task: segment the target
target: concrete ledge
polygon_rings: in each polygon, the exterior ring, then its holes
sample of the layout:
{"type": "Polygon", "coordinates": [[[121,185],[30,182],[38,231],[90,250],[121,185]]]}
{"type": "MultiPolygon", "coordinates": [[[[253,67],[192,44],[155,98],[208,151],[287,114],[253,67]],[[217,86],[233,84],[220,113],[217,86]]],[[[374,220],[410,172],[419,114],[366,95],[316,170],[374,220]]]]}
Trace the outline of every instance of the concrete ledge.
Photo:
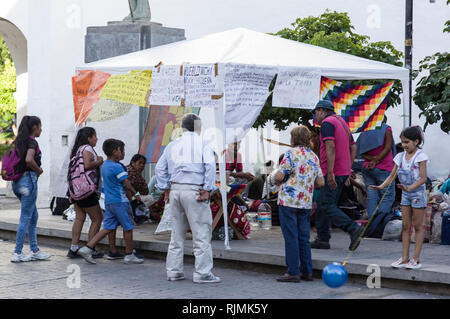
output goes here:
{"type": "MultiPolygon", "coordinates": [[[[428,291],[434,286],[439,288],[440,293],[450,293],[450,246],[424,244],[424,250],[422,256],[423,269],[417,270],[393,269],[390,265],[401,253],[401,242],[393,242],[374,239],[363,239],[359,249],[348,258],[346,266],[350,276],[358,281],[365,281],[372,272],[368,272],[368,266],[374,264],[380,266],[382,286],[391,285],[393,289],[401,285],[408,285],[414,290],[428,291]]],[[[253,229],[249,240],[230,240],[231,250],[226,250],[223,241],[212,241],[214,261],[220,261],[238,265],[247,264],[246,268],[268,267],[285,268],[284,241],[279,227],[273,227],[268,231],[253,229]]],[[[70,247],[72,222],[62,220],[60,216],[51,216],[48,212],[44,214],[41,209],[38,230],[39,242],[70,247]]],[[[313,266],[316,276],[320,276],[323,267],[332,262],[342,262],[344,258],[348,257],[348,235],[336,229],[332,234],[331,250],[312,250],[313,266]]],[[[167,251],[171,233],[160,235],[154,235],[157,224],[145,224],[135,228],[134,235],[134,244],[138,250],[149,253],[157,253],[163,258],[167,251]]],[[[2,211],[0,218],[0,237],[14,241],[18,223],[19,211],[2,211]]],[[[192,258],[193,254],[192,243],[188,234],[183,254],[192,258]]],[[[119,248],[125,246],[122,236],[122,232],[118,230],[116,244],[119,248]]],[[[81,241],[86,242],[88,233],[82,232],[81,241]]],[[[100,244],[108,245],[107,237],[100,244]]]]}

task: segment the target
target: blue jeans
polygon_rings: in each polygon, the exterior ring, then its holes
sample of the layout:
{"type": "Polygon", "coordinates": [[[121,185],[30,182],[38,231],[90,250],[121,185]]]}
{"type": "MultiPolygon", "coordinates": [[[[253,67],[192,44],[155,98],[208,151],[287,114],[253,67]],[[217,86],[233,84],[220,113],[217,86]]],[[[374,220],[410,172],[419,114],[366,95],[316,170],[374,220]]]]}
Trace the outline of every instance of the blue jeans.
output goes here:
{"type": "Polygon", "coordinates": [[[36,202],[38,190],[37,177],[36,173],[28,170],[19,180],[12,183],[13,192],[21,202],[21,212],[19,224],[16,236],[16,242],[15,253],[21,254],[26,236],[28,234],[31,251],[36,252],[39,250],[37,242],[37,232],[36,232],[38,217],[38,212],[36,206],[36,202]]]}
{"type": "Polygon", "coordinates": [[[320,189],[318,205],[316,216],[316,225],[319,242],[320,241],[328,243],[331,237],[329,230],[331,224],[342,229],[348,233],[350,233],[360,227],[337,206],[341,195],[344,184],[348,176],[335,176],[337,187],[333,190],[329,188],[327,181],[327,176],[325,176],[325,185],[320,189]]]}
{"type": "Polygon", "coordinates": [[[288,269],[287,273],[291,275],[299,275],[299,271],[306,276],[312,274],[312,262],[310,242],[310,218],[311,210],[307,209],[300,209],[283,206],[279,206],[279,215],[280,223],[285,242],[285,252],[286,262],[288,269]]]}
{"type": "Polygon", "coordinates": [[[383,183],[387,178],[390,174],[390,172],[376,168],[372,169],[364,168],[363,167],[362,172],[367,192],[367,210],[369,218],[372,216],[381,198],[385,192],[387,192],[378,210],[380,212],[390,212],[395,199],[395,181],[387,188],[380,191],[368,188],[371,185],[379,185],[383,183]]]}

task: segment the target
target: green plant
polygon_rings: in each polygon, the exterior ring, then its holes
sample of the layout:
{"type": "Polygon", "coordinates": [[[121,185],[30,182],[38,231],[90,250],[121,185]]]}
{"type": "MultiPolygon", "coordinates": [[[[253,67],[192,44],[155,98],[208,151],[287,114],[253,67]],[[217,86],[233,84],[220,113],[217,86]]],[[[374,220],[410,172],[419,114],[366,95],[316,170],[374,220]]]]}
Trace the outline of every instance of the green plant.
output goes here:
{"type": "MultiPolygon", "coordinates": [[[[419,117],[424,116],[426,120],[424,130],[430,125],[442,120],[440,127],[443,132],[450,133],[450,52],[439,52],[429,56],[420,61],[419,71],[414,73],[414,77],[418,76],[419,72],[428,71],[428,74],[420,79],[418,83],[413,97],[414,103],[418,106],[421,111],[419,117]]],[[[450,19],[445,24],[444,32],[450,33],[450,19]]],[[[450,0],[447,0],[447,5],[450,5],[450,0]]]]}
{"type": "Polygon", "coordinates": [[[17,104],[13,94],[16,90],[16,75],[15,68],[7,47],[3,39],[0,38],[0,143],[6,143],[14,137],[13,128],[16,116],[16,110],[17,104]]]}
{"type": "MultiPolygon", "coordinates": [[[[292,40],[327,48],[365,58],[395,65],[402,66],[403,53],[395,49],[393,45],[388,41],[384,41],[369,43],[370,38],[364,35],[360,35],[354,32],[354,28],[347,13],[331,12],[327,10],[323,14],[318,17],[310,16],[302,19],[298,18],[295,22],[291,23],[292,28],[286,28],[277,32],[272,35],[292,40]]],[[[310,126],[309,122],[312,118],[312,114],[308,110],[283,108],[272,108],[272,96],[270,95],[265,104],[258,118],[254,124],[255,128],[260,127],[264,127],[267,122],[273,120],[276,128],[282,131],[292,123],[304,124],[310,126]]],[[[388,108],[400,104],[402,90],[400,81],[395,81],[388,103],[388,108]]],[[[348,81],[349,83],[358,84],[374,84],[385,83],[385,80],[372,80],[370,81],[348,81]]]]}

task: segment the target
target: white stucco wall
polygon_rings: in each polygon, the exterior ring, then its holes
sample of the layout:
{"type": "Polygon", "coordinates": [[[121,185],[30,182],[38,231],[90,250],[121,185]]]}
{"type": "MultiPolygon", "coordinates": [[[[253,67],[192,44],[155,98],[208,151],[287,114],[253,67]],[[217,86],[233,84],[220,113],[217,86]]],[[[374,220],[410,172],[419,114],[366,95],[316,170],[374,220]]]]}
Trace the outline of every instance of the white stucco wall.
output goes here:
{"type": "MultiPolygon", "coordinates": [[[[27,40],[27,64],[28,76],[21,79],[28,83],[27,113],[39,116],[42,120],[44,129],[39,141],[43,153],[44,173],[39,182],[40,191],[39,206],[48,206],[51,185],[55,181],[68,149],[61,142],[61,135],[69,135],[69,145],[73,134],[73,108],[71,81],[76,66],[84,62],[84,38],[87,26],[106,25],[107,21],[122,20],[128,13],[128,2],[124,0],[1,0],[0,17],[9,21],[21,31],[27,40]]],[[[241,0],[216,1],[204,0],[188,1],[182,0],[150,0],[153,21],[161,23],[165,26],[186,29],[186,38],[191,39],[237,27],[244,27],[261,32],[274,32],[290,25],[296,18],[321,14],[326,8],[342,12],[348,12],[357,33],[369,35],[372,41],[391,41],[398,50],[404,51],[404,1],[372,0],[281,0],[277,1],[241,0]]],[[[413,58],[414,68],[418,67],[419,60],[438,51],[449,50],[450,36],[442,33],[444,22],[450,18],[450,7],[445,4],[445,0],[437,0],[434,4],[424,1],[414,1],[414,21],[413,58]]],[[[428,128],[425,135],[426,141],[424,150],[431,158],[429,172],[431,177],[449,175],[450,150],[448,146],[449,136],[440,131],[438,124],[428,128]]],[[[402,126],[402,105],[387,112],[397,142],[402,126]]],[[[251,161],[256,160],[255,142],[256,132],[251,132],[243,143],[243,154],[251,161]]],[[[412,112],[412,123],[422,125],[425,120],[418,118],[419,109],[414,105],[412,112]]],[[[277,161],[277,148],[266,148],[266,157],[277,161]]],[[[278,139],[288,144],[290,136],[284,131],[278,139]]],[[[129,141],[128,155],[137,149],[137,143],[129,141]]],[[[101,152],[101,140],[97,149],[101,152]]]]}
{"type": "Polygon", "coordinates": [[[27,57],[28,65],[28,100],[25,113],[39,116],[43,124],[43,131],[41,136],[38,140],[43,153],[43,166],[44,172],[39,181],[39,190],[38,207],[48,206],[49,202],[51,187],[57,177],[65,156],[68,150],[68,146],[62,146],[61,135],[69,135],[69,144],[73,137],[74,127],[74,119],[71,80],[76,66],[84,63],[84,38],[87,26],[96,25],[106,25],[106,21],[115,21],[120,20],[128,14],[128,1],[112,0],[98,0],[94,1],[80,0],[60,0],[56,1],[48,0],[2,0],[0,7],[0,17],[9,21],[19,28],[27,39],[28,51],[27,57]]]}

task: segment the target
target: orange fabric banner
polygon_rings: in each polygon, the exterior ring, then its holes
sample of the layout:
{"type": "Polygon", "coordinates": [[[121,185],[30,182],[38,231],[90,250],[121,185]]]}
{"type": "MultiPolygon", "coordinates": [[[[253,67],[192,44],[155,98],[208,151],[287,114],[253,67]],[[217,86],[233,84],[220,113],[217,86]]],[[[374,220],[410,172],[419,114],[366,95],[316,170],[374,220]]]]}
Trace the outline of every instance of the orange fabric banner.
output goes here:
{"type": "Polygon", "coordinates": [[[78,125],[85,121],[94,104],[99,100],[100,93],[107,81],[111,75],[105,72],[88,70],[78,71],[78,75],[72,78],[72,85],[75,119],[75,123],[78,125]]]}

